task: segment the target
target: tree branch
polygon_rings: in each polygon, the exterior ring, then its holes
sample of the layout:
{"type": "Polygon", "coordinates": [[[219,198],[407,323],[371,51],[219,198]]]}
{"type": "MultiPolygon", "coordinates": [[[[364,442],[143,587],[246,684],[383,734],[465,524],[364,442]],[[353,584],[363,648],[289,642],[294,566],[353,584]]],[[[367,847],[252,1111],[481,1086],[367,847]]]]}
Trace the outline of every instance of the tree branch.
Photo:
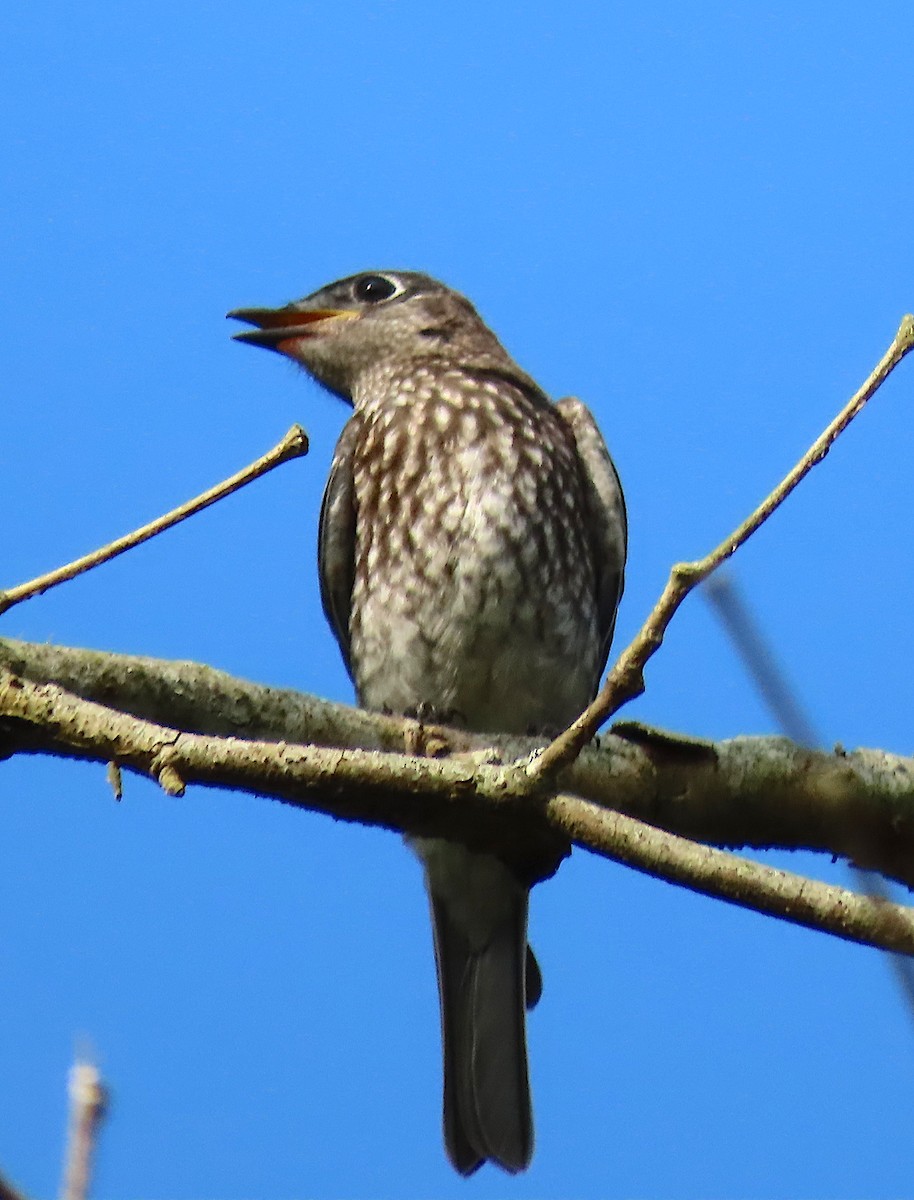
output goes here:
{"type": "Polygon", "coordinates": [[[835,440],[858,414],[895,368],[914,347],[914,315],[904,316],[890,347],[862,386],[793,468],[742,524],[703,559],[675,564],[660,598],[636,637],[619,657],[592,704],[538,756],[528,763],[527,770],[533,788],[556,778],[562,769],[570,764],[606,721],[626,703],[644,692],[644,667],[660,647],[670,622],[686,596],[734,553],[777,509],[805,477],[827,454],[835,440]]]}
{"type": "MultiPolygon", "coordinates": [[[[568,785],[583,794],[544,798],[527,794],[524,771],[499,761],[530,749],[524,739],[493,739],[360,712],[301,697],[301,713],[320,711],[319,728],[328,736],[336,714],[342,714],[341,731],[348,737],[347,717],[352,713],[361,729],[375,728],[374,744],[384,743],[384,751],[207,736],[147,721],[74,696],[53,684],[38,684],[5,671],[0,676],[0,753],[49,752],[116,764],[157,780],[168,793],[179,794],[187,783],[246,790],[349,820],[405,831],[448,836],[503,855],[533,880],[549,875],[563,858],[567,840],[661,878],[845,938],[914,954],[914,913],[691,843],[584,797],[610,796],[613,808],[637,808],[655,824],[675,824],[691,836],[725,833],[724,842],[744,842],[754,820],[782,823],[781,834],[819,839],[819,848],[885,857],[910,879],[914,831],[914,763],[873,751],[828,755],[808,751],[780,738],[741,739],[715,744],[667,735],[638,726],[622,727],[623,736],[607,736],[568,771],[568,785]],[[433,754],[452,753],[449,758],[421,757],[389,749],[398,743],[433,754]]],[[[245,694],[256,712],[258,692],[284,694],[229,679],[229,694],[245,694]]],[[[194,664],[168,664],[186,699],[194,664]]],[[[204,699],[218,711],[217,673],[205,668],[204,699]]],[[[131,677],[139,660],[92,654],[90,658],[116,660],[131,677]]],[[[27,644],[16,643],[19,658],[27,657],[27,644]]]]}
{"type": "MultiPolygon", "coordinates": [[[[187,781],[260,793],[347,819],[457,839],[500,855],[533,883],[555,870],[571,841],[658,877],[848,939],[914,955],[914,910],[863,897],[683,840],[671,827],[706,841],[745,845],[759,835],[752,822],[781,831],[763,844],[781,844],[785,834],[844,855],[914,883],[914,763],[876,752],[816,754],[782,739],[737,739],[717,745],[628,724],[585,756],[580,753],[609,715],[644,688],[644,670],[683,599],[757,530],[815,465],[914,344],[914,318],[907,316],[883,359],[857,394],[768,498],[706,558],[674,566],[664,592],[639,634],[619,658],[594,703],[544,750],[520,738],[490,738],[364,713],[229,679],[207,668],[5,642],[0,651],[0,755],[43,752],[108,762],[117,795],[122,767],[153,777],[168,794],[181,795],[187,781]],[[568,794],[549,795],[549,786],[561,771],[568,794]],[[282,734],[265,740],[264,730],[274,719],[282,734]],[[310,722],[315,745],[298,744],[310,722]],[[625,813],[626,806],[640,809],[651,825],[625,813]],[[49,681],[64,676],[80,695],[49,681]],[[207,703],[219,693],[218,718],[207,703]],[[595,803],[600,795],[616,812],[595,803]]],[[[306,449],[304,434],[295,427],[274,454],[173,513],[83,559],[0,595],[0,612],[151,537],[260,473],[306,449]]]]}
{"type": "MultiPolygon", "coordinates": [[[[728,847],[804,849],[843,856],[914,887],[914,761],[878,750],[818,752],[780,737],[742,737],[712,744],[626,722],[584,752],[563,777],[564,790],[689,838],[728,847]]],[[[471,762],[508,763],[528,760],[541,743],[535,739],[471,733],[365,711],[294,692],[257,685],[201,665],[0,639],[0,668],[38,683],[58,683],[68,692],[112,709],[186,732],[341,749],[459,756],[471,762]]],[[[9,728],[0,709],[0,754],[22,752],[70,753],[72,748],[58,749],[51,732],[36,726],[9,728]]],[[[357,818],[380,823],[374,811],[357,818]]]]}
{"type": "Polygon", "coordinates": [[[688,887],[700,893],[851,941],[908,955],[914,954],[914,909],[812,880],[723,852],[659,830],[624,815],[584,804],[573,797],[558,795],[547,804],[547,812],[558,820],[578,845],[651,876],[688,887]]]}
{"type": "Polygon", "coordinates": [[[308,453],[308,440],[304,430],[295,424],[277,445],[265,455],[224,481],[166,514],[113,542],[56,569],[0,593],[0,615],[18,603],[43,593],[54,587],[98,566],[158,535],[167,529],[222,499],[285,462],[308,453]]]}
{"type": "Polygon", "coordinates": [[[86,1200],[89,1194],[93,1163],[100,1126],[106,1114],[108,1099],[107,1090],[96,1067],[90,1062],[77,1060],[70,1071],[68,1088],[69,1104],[68,1138],[60,1200],[86,1200]]]}

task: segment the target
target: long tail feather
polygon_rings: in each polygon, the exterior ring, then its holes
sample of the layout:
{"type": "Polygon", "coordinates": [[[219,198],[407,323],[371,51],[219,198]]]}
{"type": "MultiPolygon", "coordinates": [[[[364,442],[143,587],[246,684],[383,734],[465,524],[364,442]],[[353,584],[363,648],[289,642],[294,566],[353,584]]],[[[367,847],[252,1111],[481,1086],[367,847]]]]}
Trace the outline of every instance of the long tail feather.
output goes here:
{"type": "Polygon", "coordinates": [[[432,896],[432,904],[441,1006],[444,1063],[444,1129],[447,1152],[457,1171],[467,1176],[489,1159],[513,1174],[527,1168],[533,1153],[533,1131],[525,1032],[525,999],[527,895],[518,889],[506,919],[498,924],[484,947],[475,950],[453,920],[444,902],[432,896]]]}

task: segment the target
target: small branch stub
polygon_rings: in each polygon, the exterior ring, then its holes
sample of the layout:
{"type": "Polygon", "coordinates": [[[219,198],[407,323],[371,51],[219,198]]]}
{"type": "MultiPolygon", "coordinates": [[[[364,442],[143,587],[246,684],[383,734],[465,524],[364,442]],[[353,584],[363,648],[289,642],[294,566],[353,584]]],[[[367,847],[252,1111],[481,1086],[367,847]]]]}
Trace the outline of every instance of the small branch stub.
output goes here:
{"type": "Polygon", "coordinates": [[[106,773],[107,780],[111,787],[116,801],[121,801],[123,797],[123,782],[121,769],[118,763],[114,761],[110,761],[107,766],[106,773]]]}
{"type": "Polygon", "coordinates": [[[167,763],[158,769],[157,776],[158,783],[167,794],[174,797],[182,797],[186,789],[186,784],[172,763],[167,763]]]}

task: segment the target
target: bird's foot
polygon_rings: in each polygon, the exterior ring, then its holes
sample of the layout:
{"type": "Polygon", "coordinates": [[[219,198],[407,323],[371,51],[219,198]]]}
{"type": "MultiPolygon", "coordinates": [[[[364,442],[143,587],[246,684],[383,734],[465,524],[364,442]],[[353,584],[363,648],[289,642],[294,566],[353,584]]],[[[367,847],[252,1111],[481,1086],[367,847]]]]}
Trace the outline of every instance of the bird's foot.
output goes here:
{"type": "Polygon", "coordinates": [[[432,724],[465,727],[466,723],[465,715],[455,708],[445,709],[426,701],[422,701],[408,709],[402,714],[406,717],[414,719],[425,725],[432,724]]]}
{"type": "Polygon", "coordinates": [[[418,725],[406,730],[406,748],[408,753],[424,757],[439,757],[448,753],[453,749],[447,736],[433,731],[429,726],[457,726],[465,724],[465,718],[456,710],[443,710],[424,701],[404,712],[404,717],[416,721],[418,725]]]}

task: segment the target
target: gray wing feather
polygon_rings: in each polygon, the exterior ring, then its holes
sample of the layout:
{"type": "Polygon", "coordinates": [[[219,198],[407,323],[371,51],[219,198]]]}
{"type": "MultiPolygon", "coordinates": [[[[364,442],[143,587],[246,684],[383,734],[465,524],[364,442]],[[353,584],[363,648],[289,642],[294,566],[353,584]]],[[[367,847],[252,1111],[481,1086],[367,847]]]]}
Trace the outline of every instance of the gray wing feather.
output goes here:
{"type": "Polygon", "coordinates": [[[598,611],[603,648],[599,676],[605,668],[614,629],[616,614],[624,583],[624,572],[627,550],[627,516],[624,498],[618,474],[598,426],[588,408],[579,399],[568,397],[559,401],[556,406],[572,432],[589,486],[590,510],[593,552],[597,567],[598,611]]]}
{"type": "Polygon", "coordinates": [[[350,651],[350,621],[355,565],[355,539],[356,511],[353,466],[354,451],[360,429],[360,419],[354,415],[346,424],[336,447],[321,507],[318,544],[318,561],[321,598],[324,612],[339,645],[348,671],[352,675],[350,651]]]}

